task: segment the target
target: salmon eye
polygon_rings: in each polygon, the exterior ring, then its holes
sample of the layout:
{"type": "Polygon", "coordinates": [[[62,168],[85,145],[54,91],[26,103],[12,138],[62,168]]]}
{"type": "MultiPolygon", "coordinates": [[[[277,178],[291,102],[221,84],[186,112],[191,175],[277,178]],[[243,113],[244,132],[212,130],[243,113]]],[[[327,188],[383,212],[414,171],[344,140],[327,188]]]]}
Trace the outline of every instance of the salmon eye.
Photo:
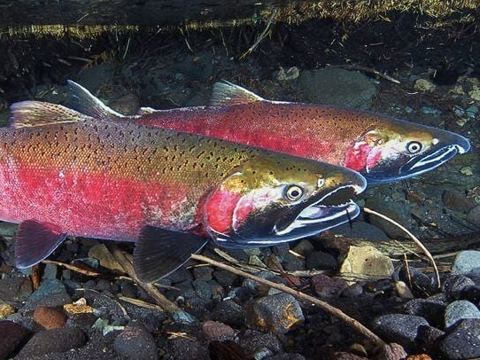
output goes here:
{"type": "Polygon", "coordinates": [[[296,185],[291,185],[287,187],[284,194],[284,198],[289,201],[293,202],[299,200],[303,195],[303,189],[300,187],[296,185]]]}
{"type": "Polygon", "coordinates": [[[409,153],[413,154],[417,153],[422,150],[422,145],[420,142],[416,141],[410,141],[412,142],[408,142],[406,148],[409,153]]]}

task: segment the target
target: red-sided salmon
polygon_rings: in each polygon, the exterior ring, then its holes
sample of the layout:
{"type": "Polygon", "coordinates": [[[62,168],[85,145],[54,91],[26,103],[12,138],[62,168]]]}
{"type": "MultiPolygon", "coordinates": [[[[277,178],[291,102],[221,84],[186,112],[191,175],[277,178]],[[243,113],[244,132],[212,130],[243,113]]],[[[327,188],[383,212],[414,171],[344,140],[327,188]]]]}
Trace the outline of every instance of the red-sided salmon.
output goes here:
{"type": "Polygon", "coordinates": [[[153,281],[173,271],[204,246],[208,238],[225,247],[244,247],[267,246],[308,236],[345,222],[357,215],[359,210],[351,197],[363,191],[366,185],[365,179],[356,172],[336,166],[207,137],[88,116],[60,105],[33,101],[26,101],[11,105],[11,126],[0,129],[0,220],[20,224],[16,239],[16,261],[19,268],[32,266],[50,255],[68,235],[137,242],[134,254],[134,264],[140,278],[146,281],[153,281]]]}
{"type": "Polygon", "coordinates": [[[350,168],[359,172],[366,178],[369,184],[383,183],[408,178],[435,169],[456,155],[469,151],[470,143],[465,137],[452,132],[392,118],[378,113],[326,106],[266,100],[239,86],[226,82],[215,83],[210,106],[189,107],[166,110],[142,109],[142,115],[126,117],[110,109],[86,90],[74,82],[70,82],[71,93],[75,99],[75,109],[104,118],[128,119],[137,123],[199,134],[274,150],[350,168]]]}

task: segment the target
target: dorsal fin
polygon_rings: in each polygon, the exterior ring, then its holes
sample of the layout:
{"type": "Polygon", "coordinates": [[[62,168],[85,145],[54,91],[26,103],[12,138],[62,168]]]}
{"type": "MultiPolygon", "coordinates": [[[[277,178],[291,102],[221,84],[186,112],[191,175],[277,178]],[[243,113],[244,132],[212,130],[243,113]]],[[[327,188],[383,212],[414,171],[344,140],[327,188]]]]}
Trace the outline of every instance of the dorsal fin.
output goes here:
{"type": "Polygon", "coordinates": [[[210,100],[210,106],[221,106],[236,105],[252,103],[262,101],[266,101],[263,98],[248,90],[244,88],[234,84],[227,81],[220,82],[216,82],[214,85],[211,99],[210,100]]]}
{"type": "Polygon", "coordinates": [[[89,119],[89,117],[76,111],[61,105],[44,102],[34,101],[23,101],[12,104],[10,108],[11,109],[10,124],[13,128],[36,127],[57,124],[75,123],[89,119]]]}
{"type": "Polygon", "coordinates": [[[96,97],[89,91],[85,88],[79,84],[71,80],[68,80],[69,92],[71,100],[71,104],[72,108],[82,113],[97,119],[101,119],[124,118],[125,116],[117,112],[104,104],[101,100],[96,97]]]}

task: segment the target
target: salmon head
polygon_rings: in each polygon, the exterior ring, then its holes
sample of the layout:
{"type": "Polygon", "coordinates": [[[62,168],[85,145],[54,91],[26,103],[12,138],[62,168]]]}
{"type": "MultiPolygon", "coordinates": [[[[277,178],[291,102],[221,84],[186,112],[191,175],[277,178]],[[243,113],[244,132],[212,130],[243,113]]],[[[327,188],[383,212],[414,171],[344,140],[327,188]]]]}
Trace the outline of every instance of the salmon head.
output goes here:
{"type": "Polygon", "coordinates": [[[213,240],[220,246],[234,248],[261,246],[269,246],[315,234],[348,221],[359,214],[358,205],[351,199],[366,188],[366,182],[362,175],[348,169],[324,163],[277,153],[269,153],[270,155],[254,157],[239,167],[218,186],[206,199],[204,211],[204,227],[213,240]]]}
{"type": "Polygon", "coordinates": [[[445,163],[458,153],[462,154],[469,151],[470,145],[468,139],[456,133],[418,124],[394,119],[387,122],[384,118],[382,122],[371,126],[352,142],[346,152],[343,165],[360,172],[365,176],[370,184],[375,184],[400,180],[425,173],[445,163]]]}

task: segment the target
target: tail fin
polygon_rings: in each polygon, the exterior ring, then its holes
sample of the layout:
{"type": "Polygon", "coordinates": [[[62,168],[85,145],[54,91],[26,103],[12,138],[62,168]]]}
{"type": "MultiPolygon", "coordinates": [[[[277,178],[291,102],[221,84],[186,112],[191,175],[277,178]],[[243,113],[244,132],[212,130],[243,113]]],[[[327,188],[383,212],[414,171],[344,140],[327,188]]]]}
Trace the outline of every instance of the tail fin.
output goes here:
{"type": "Polygon", "coordinates": [[[97,119],[106,119],[121,120],[118,118],[125,118],[125,116],[115,111],[104,104],[101,100],[96,97],[89,91],[85,88],[79,84],[69,79],[68,82],[72,108],[82,113],[97,119]]]}
{"type": "Polygon", "coordinates": [[[15,128],[34,127],[56,124],[63,124],[84,121],[90,117],[61,105],[44,102],[34,101],[24,101],[12,104],[11,107],[10,126],[15,128]]]}

